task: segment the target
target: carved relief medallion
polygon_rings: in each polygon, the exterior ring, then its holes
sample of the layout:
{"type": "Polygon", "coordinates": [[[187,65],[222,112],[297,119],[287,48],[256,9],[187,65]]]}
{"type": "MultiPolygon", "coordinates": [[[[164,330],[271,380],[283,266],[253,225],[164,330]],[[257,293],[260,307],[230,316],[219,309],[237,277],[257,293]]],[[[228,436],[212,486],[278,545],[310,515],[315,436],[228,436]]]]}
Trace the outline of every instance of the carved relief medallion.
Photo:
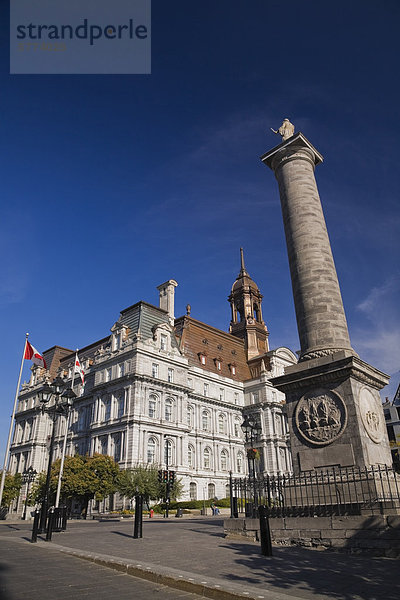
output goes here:
{"type": "Polygon", "coordinates": [[[371,391],[367,388],[362,388],[360,392],[360,410],[362,422],[367,433],[373,442],[379,443],[383,440],[385,428],[382,411],[371,391]]]}
{"type": "Polygon", "coordinates": [[[345,405],[341,398],[334,392],[327,390],[319,389],[304,395],[299,401],[295,410],[295,419],[298,430],[302,437],[312,444],[319,445],[326,445],[336,440],[343,432],[347,423],[347,413],[345,405]]]}

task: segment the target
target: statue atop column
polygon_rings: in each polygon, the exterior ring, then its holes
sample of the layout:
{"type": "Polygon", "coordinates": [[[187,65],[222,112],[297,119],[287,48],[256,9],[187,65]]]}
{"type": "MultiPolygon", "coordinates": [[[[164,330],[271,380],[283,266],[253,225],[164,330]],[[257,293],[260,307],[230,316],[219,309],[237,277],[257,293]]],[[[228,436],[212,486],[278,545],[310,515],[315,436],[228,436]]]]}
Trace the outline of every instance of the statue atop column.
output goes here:
{"type": "Polygon", "coordinates": [[[282,137],[282,141],[286,141],[288,139],[293,136],[295,127],[294,126],[289,120],[288,118],[285,118],[281,126],[278,130],[270,129],[276,134],[280,134],[282,137]]]}

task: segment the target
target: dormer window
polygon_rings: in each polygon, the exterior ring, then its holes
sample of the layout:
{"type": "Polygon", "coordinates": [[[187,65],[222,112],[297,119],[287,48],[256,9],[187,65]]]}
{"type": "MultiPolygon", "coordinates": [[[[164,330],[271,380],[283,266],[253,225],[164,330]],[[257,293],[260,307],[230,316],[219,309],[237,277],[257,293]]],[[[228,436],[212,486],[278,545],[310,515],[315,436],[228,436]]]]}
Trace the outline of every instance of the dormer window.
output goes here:
{"type": "Polygon", "coordinates": [[[160,337],[160,346],[161,350],[166,351],[167,349],[167,335],[165,334],[161,334],[160,337]]]}
{"type": "Polygon", "coordinates": [[[218,371],[221,371],[222,367],[222,359],[223,358],[219,357],[215,359],[214,358],[215,365],[218,371]]]}
{"type": "Polygon", "coordinates": [[[200,362],[202,365],[206,365],[206,353],[202,352],[201,352],[198,354],[200,362]]]}
{"type": "Polygon", "coordinates": [[[230,363],[229,366],[230,370],[232,375],[236,375],[236,364],[234,363],[230,363]]]}

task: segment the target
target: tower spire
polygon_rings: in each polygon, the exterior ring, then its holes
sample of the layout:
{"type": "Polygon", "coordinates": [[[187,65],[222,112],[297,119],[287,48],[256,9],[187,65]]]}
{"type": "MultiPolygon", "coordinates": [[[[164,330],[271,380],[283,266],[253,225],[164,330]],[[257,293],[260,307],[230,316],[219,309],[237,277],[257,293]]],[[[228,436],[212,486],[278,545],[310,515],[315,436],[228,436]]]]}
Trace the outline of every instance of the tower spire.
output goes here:
{"type": "Polygon", "coordinates": [[[243,248],[241,246],[240,251],[240,271],[232,287],[231,293],[228,299],[231,305],[232,315],[230,327],[230,333],[240,338],[244,339],[247,353],[248,359],[261,355],[268,351],[268,332],[262,317],[261,303],[263,297],[257,285],[252,279],[246,269],[245,265],[243,248]]]}
{"type": "Polygon", "coordinates": [[[243,247],[240,248],[241,266],[240,273],[242,274],[246,273],[246,270],[244,260],[244,256],[243,247]]]}

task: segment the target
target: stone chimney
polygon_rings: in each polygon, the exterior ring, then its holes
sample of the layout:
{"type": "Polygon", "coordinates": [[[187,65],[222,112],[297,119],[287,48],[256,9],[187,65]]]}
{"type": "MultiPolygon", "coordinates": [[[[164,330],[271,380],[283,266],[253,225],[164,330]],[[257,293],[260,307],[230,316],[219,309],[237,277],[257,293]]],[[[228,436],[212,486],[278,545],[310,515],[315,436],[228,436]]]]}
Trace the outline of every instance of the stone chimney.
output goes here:
{"type": "Polygon", "coordinates": [[[171,279],[158,286],[157,289],[159,292],[159,305],[161,309],[167,311],[171,325],[173,325],[175,320],[174,313],[174,300],[175,288],[178,284],[175,280],[171,279]]]}

